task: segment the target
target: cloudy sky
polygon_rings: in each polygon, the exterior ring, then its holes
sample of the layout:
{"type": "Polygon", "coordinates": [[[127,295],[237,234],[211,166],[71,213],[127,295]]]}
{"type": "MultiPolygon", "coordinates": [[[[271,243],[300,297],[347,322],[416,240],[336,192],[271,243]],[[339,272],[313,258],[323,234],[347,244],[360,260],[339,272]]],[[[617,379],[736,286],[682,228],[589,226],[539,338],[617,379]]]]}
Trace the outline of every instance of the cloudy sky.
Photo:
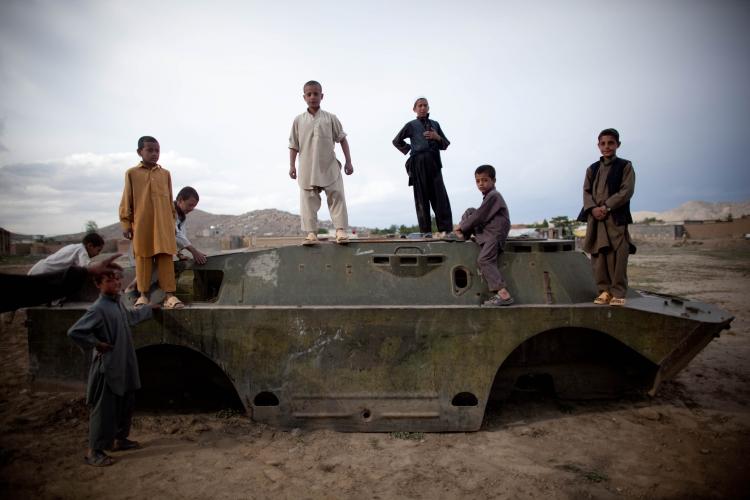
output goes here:
{"type": "MultiPolygon", "coordinates": [[[[15,232],[51,234],[81,231],[88,219],[102,226],[116,222],[124,171],[137,163],[136,142],[140,135],[156,135],[162,146],[161,164],[171,171],[175,190],[188,184],[201,193],[200,208],[213,213],[239,214],[255,209],[276,208],[299,213],[298,187],[288,176],[287,140],[293,117],[305,110],[301,85],[311,78],[324,83],[323,108],[337,114],[349,135],[355,173],[345,179],[351,224],[370,227],[417,223],[410,189],[407,184],[403,157],[390,143],[403,124],[413,118],[412,102],[419,94],[430,98],[431,112],[453,144],[443,155],[444,175],[455,217],[482,200],[473,183],[473,169],[486,162],[498,168],[498,186],[508,202],[513,222],[529,222],[552,216],[578,214],[584,168],[598,157],[596,134],[605,127],[617,127],[622,136],[621,156],[632,160],[638,176],[633,209],[662,211],[691,200],[742,201],[750,199],[750,172],[745,147],[750,126],[750,3],[746,1],[460,1],[280,2],[258,1],[0,1],[0,226],[15,232]]],[[[330,218],[324,205],[320,218],[330,218]]]]}

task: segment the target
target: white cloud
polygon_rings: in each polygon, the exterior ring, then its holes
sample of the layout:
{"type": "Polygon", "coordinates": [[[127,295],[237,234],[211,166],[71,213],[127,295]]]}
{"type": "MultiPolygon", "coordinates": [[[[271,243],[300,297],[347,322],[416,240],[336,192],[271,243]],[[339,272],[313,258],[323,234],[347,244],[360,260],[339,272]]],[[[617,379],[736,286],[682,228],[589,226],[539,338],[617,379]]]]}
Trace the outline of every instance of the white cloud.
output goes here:
{"type": "Polygon", "coordinates": [[[750,11],[747,3],[698,2],[687,9],[680,1],[642,2],[603,6],[596,2],[401,2],[355,3],[342,10],[339,3],[322,1],[315,4],[219,1],[211,4],[178,1],[113,3],[81,0],[73,3],[8,1],[0,9],[0,225],[24,232],[60,232],[94,217],[100,225],[115,221],[124,170],[137,162],[135,142],[140,135],[156,135],[163,148],[161,163],[170,170],[175,190],[190,184],[201,193],[202,210],[236,214],[273,207],[298,213],[298,186],[287,177],[287,138],[293,117],[304,110],[300,85],[310,77],[324,82],[324,108],[339,115],[349,136],[356,173],[345,179],[352,225],[382,225],[416,223],[411,190],[405,185],[404,158],[389,142],[409,118],[414,97],[425,94],[452,144],[443,156],[445,178],[455,217],[481,200],[473,185],[473,168],[483,163],[493,164],[515,223],[578,212],[584,168],[596,158],[595,135],[602,128],[615,126],[623,133],[622,155],[634,161],[638,178],[635,209],[664,210],[691,199],[734,200],[750,198],[750,173],[742,147],[750,122],[750,34],[744,22],[750,11]],[[622,28],[622,36],[612,36],[613,26],[622,28]],[[639,27],[630,37],[626,26],[639,27]]]}

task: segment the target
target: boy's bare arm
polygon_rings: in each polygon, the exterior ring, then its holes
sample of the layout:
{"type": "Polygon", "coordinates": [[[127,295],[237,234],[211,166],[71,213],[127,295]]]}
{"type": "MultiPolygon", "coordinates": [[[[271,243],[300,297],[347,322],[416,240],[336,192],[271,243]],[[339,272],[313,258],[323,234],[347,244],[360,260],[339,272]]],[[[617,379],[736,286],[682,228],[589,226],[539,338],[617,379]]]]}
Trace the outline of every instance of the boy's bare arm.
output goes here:
{"type": "Polygon", "coordinates": [[[351,175],[353,172],[353,164],[352,166],[350,151],[348,141],[345,137],[340,143],[345,157],[345,163],[344,170],[347,175],[351,175]]]}
{"type": "Polygon", "coordinates": [[[296,149],[290,148],[289,151],[290,165],[289,174],[290,178],[295,179],[297,178],[296,163],[296,159],[298,152],[296,149]]]}

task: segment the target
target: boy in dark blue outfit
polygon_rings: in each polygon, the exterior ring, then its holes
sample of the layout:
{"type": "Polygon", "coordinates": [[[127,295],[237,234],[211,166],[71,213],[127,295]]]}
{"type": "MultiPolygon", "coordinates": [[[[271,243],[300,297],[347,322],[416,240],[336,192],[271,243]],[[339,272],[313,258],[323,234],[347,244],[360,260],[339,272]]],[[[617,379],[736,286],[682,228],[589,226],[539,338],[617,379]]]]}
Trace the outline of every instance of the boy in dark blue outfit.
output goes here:
{"type": "Polygon", "coordinates": [[[429,105],[426,98],[420,97],[415,101],[413,109],[417,115],[416,119],[409,122],[402,128],[392,142],[395,147],[404,154],[411,154],[405,165],[409,178],[409,185],[413,187],[415,204],[420,231],[426,236],[431,237],[430,204],[434,212],[438,230],[443,238],[452,228],[452,214],[449,199],[444,184],[441,171],[442,167],[440,150],[446,150],[450,143],[437,122],[429,118],[429,105]],[[404,142],[408,138],[410,143],[404,142]]]}
{"type": "Polygon", "coordinates": [[[139,370],[130,326],[152,317],[152,309],[161,307],[157,305],[148,305],[139,309],[126,308],[120,299],[121,273],[110,273],[95,277],[95,282],[101,293],[100,297],[68,331],[68,336],[83,349],[93,349],[93,357],[90,368],[87,389],[87,403],[90,407],[89,449],[85,459],[89,465],[100,467],[111,465],[114,460],[105,453],[105,449],[119,451],[138,447],[138,442],[128,440],[135,400],[134,393],[140,386],[139,370]]]}
{"type": "Polygon", "coordinates": [[[498,259],[508,235],[511,226],[508,208],[501,194],[495,189],[496,175],[495,169],[490,165],[482,165],[475,170],[475,177],[476,185],[483,195],[483,201],[478,209],[470,208],[464,213],[460,224],[455,227],[455,233],[460,237],[468,238],[473,235],[480,247],[480,251],[477,262],[482,275],[487,282],[489,290],[497,293],[484,303],[485,306],[507,306],[512,304],[514,300],[508,291],[498,265],[498,259]]]}

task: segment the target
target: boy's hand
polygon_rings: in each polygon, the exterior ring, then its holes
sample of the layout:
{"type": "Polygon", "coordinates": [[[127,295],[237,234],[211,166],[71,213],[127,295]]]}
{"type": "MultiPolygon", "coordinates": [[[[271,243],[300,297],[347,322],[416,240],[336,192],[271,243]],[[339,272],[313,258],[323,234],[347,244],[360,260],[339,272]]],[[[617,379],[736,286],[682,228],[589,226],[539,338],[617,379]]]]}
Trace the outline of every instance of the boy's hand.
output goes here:
{"type": "Polygon", "coordinates": [[[346,175],[351,175],[353,172],[353,166],[351,162],[346,162],[344,168],[346,175]]]}
{"type": "Polygon", "coordinates": [[[130,230],[124,231],[123,232],[123,237],[125,237],[127,239],[132,240],[133,236],[133,232],[131,228],[130,230]]]}
{"type": "Polygon", "coordinates": [[[441,141],[442,139],[440,135],[436,132],[434,130],[424,131],[424,137],[429,140],[441,141]]]}
{"type": "Polygon", "coordinates": [[[118,253],[101,261],[90,263],[86,268],[89,274],[94,275],[99,275],[118,271],[122,271],[122,267],[113,262],[123,254],[118,253]]]}
{"type": "Polygon", "coordinates": [[[189,249],[189,250],[192,254],[195,262],[200,265],[205,264],[207,261],[206,255],[196,249],[189,249]]]}
{"type": "Polygon", "coordinates": [[[592,209],[592,214],[596,220],[602,220],[606,219],[607,215],[607,212],[605,207],[601,206],[597,206],[592,209]]]}
{"type": "Polygon", "coordinates": [[[297,178],[297,173],[295,165],[291,165],[289,170],[289,174],[290,178],[295,179],[297,178]]]}
{"type": "Polygon", "coordinates": [[[113,349],[113,345],[110,344],[105,342],[98,342],[95,346],[96,351],[101,354],[111,351],[113,349]]]}

